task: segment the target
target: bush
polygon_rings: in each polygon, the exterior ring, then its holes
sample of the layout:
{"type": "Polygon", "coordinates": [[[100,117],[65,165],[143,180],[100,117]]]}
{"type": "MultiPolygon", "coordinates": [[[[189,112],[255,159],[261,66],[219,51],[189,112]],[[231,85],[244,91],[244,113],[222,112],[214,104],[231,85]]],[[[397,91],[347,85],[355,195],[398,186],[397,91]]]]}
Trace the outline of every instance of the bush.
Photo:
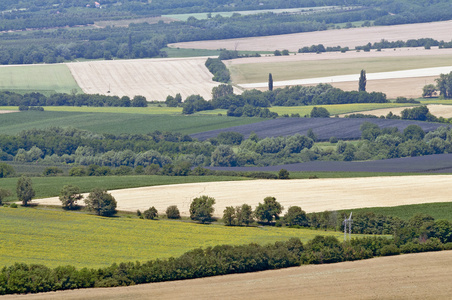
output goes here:
{"type": "Polygon", "coordinates": [[[46,176],[55,176],[59,174],[61,174],[64,172],[60,168],[52,166],[53,167],[46,167],[43,172],[43,175],[46,176]]]}
{"type": "Polygon", "coordinates": [[[176,205],[171,205],[173,206],[169,206],[166,210],[166,215],[168,219],[179,219],[181,218],[179,210],[176,205]]]}
{"type": "Polygon", "coordinates": [[[18,207],[16,203],[11,203],[10,206],[10,208],[17,208],[18,207]]]}
{"type": "Polygon", "coordinates": [[[149,210],[144,211],[143,215],[145,219],[150,219],[152,220],[158,217],[158,213],[157,209],[153,206],[148,209],[149,210]]]}
{"type": "Polygon", "coordinates": [[[311,110],[310,117],[313,118],[326,118],[330,117],[330,114],[326,108],[322,107],[315,107],[311,110]]]}
{"type": "Polygon", "coordinates": [[[84,200],[88,210],[96,213],[96,215],[110,217],[117,213],[116,209],[117,203],[113,196],[106,191],[98,188],[95,188],[88,196],[88,197],[84,200]]]}
{"type": "Polygon", "coordinates": [[[215,204],[215,200],[214,198],[204,195],[194,199],[190,205],[190,218],[193,220],[197,220],[203,223],[210,221],[211,221],[212,217],[212,214],[214,211],[213,205],[215,204]]]}
{"type": "Polygon", "coordinates": [[[78,186],[69,185],[65,185],[61,190],[59,198],[62,203],[62,205],[64,209],[68,209],[70,210],[75,209],[78,207],[77,202],[78,201],[84,198],[83,197],[80,193],[80,190],[78,186]]]}
{"type": "Polygon", "coordinates": [[[289,179],[290,173],[285,169],[281,169],[278,174],[278,179],[289,179]]]}
{"type": "Polygon", "coordinates": [[[15,174],[15,170],[14,169],[11,165],[4,163],[0,163],[0,178],[5,178],[13,176],[15,174]]]}

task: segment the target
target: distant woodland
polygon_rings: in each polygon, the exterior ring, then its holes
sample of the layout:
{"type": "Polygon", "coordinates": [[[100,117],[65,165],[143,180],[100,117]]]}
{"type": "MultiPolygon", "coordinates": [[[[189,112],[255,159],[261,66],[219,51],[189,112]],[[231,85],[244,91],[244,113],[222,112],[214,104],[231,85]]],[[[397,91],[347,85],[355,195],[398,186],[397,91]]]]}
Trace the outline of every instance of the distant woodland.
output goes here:
{"type": "Polygon", "coordinates": [[[142,58],[167,56],[162,49],[169,43],[213,39],[220,39],[272,35],[334,29],[340,24],[362,21],[364,26],[385,25],[440,21],[452,19],[452,11],[450,2],[445,0],[414,1],[400,0],[379,1],[375,0],[350,0],[345,7],[343,1],[336,0],[286,1],[223,0],[211,1],[199,0],[187,1],[170,1],[156,0],[151,2],[126,0],[120,2],[103,0],[97,8],[94,2],[44,0],[39,2],[28,0],[17,1],[7,0],[0,2],[0,38],[2,42],[0,49],[0,64],[56,63],[81,58],[87,59],[142,58]],[[90,26],[96,21],[107,20],[132,20],[138,18],[160,16],[166,14],[195,13],[197,12],[211,12],[208,19],[199,20],[190,16],[187,21],[150,24],[146,23],[132,24],[127,27],[108,26],[104,28],[90,26]],[[222,17],[214,12],[285,8],[317,7],[338,6],[330,10],[310,10],[304,13],[274,13],[270,12],[252,15],[235,14],[231,17],[222,17]]]}

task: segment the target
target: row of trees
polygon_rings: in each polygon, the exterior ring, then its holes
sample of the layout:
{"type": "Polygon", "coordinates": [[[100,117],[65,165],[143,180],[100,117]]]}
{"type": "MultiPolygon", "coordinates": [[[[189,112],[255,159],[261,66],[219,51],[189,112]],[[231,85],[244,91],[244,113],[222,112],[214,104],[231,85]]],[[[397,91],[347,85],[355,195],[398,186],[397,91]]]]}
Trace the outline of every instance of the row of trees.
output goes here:
{"type": "Polygon", "coordinates": [[[108,96],[96,94],[80,94],[72,93],[74,94],[57,93],[47,96],[37,92],[23,94],[7,91],[0,91],[0,106],[38,107],[41,106],[88,106],[103,107],[107,106],[122,107],[148,107],[147,99],[143,96],[134,96],[132,100],[127,96],[120,97],[116,96],[108,96]]]}

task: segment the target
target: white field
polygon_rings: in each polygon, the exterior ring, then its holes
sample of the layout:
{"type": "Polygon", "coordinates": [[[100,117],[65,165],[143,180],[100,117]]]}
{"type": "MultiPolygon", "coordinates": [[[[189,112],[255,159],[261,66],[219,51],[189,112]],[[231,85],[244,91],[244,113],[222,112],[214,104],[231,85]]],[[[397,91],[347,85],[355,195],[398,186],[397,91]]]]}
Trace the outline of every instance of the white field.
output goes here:
{"type": "Polygon", "coordinates": [[[211,94],[212,88],[218,86],[220,83],[212,81],[213,76],[205,66],[206,57],[197,57],[195,58],[173,58],[151,59],[127,60],[99,61],[68,63],[67,65],[78,84],[85,93],[92,94],[115,95],[120,97],[125,96],[132,98],[137,95],[145,96],[148,101],[164,101],[168,95],[174,96],[179,92],[184,100],[187,96],[194,95],[200,95],[206,99],[211,99],[211,94]]]}
{"type": "MultiPolygon", "coordinates": [[[[223,182],[196,183],[147,187],[110,191],[117,201],[119,210],[134,212],[138,209],[143,211],[154,205],[160,213],[164,213],[167,207],[171,205],[177,205],[182,215],[189,216],[189,205],[196,196],[207,195],[216,199],[215,210],[215,216],[221,217],[226,206],[237,206],[246,203],[254,208],[268,196],[274,196],[287,209],[291,206],[299,206],[307,212],[316,212],[369,207],[378,207],[451,201],[450,196],[450,183],[452,179],[452,175],[432,175],[430,176],[409,176],[327,179],[283,180],[258,180],[223,182]]],[[[44,199],[32,200],[36,203],[51,205],[62,205],[57,197],[44,199]]]]}
{"type": "Polygon", "coordinates": [[[451,32],[452,21],[386,26],[357,28],[300,33],[260,37],[242,38],[222,40],[197,41],[171,44],[170,47],[174,47],[196,49],[220,49],[258,51],[273,51],[277,49],[281,50],[286,49],[295,53],[300,48],[317,44],[323,44],[325,47],[330,46],[338,46],[354,48],[356,46],[361,46],[371,42],[378,42],[382,39],[392,41],[425,38],[432,38],[438,40],[450,41],[452,37],[451,32]]]}

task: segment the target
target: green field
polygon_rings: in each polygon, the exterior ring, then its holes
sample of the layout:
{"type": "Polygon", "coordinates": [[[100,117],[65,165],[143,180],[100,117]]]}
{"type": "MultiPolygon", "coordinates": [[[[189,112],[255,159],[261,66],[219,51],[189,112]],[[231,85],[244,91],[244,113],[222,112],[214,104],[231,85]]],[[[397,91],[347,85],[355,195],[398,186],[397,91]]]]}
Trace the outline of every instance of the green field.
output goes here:
{"type": "Polygon", "coordinates": [[[52,65],[15,66],[4,66],[0,67],[0,90],[16,91],[20,93],[29,92],[40,92],[46,95],[52,94],[56,92],[61,93],[70,93],[74,91],[82,94],[82,91],[74,79],[66,64],[54,64],[52,65]]]}
{"type": "Polygon", "coordinates": [[[407,205],[392,207],[383,207],[367,208],[348,210],[345,212],[372,212],[376,214],[380,214],[385,215],[398,217],[404,220],[407,220],[418,213],[427,214],[433,217],[437,220],[444,219],[452,222],[452,202],[447,202],[445,203],[431,203],[427,204],[407,205]]]}
{"type": "Polygon", "coordinates": [[[287,240],[292,237],[299,237],[304,243],[318,235],[334,235],[340,240],[344,234],[337,232],[329,232],[304,229],[296,229],[269,227],[260,228],[230,227],[219,225],[205,225],[175,221],[160,220],[154,221],[123,217],[105,218],[74,212],[66,212],[59,210],[46,210],[30,208],[18,208],[0,207],[0,226],[2,233],[0,237],[0,267],[18,262],[41,264],[51,267],[62,265],[72,265],[79,268],[84,267],[93,268],[109,266],[113,263],[132,261],[145,261],[158,258],[176,257],[195,248],[213,246],[221,244],[247,244],[252,242],[262,244],[273,243],[280,240],[287,240]]]}
{"type": "MultiPolygon", "coordinates": [[[[32,177],[32,184],[36,194],[34,198],[42,198],[58,196],[63,186],[68,184],[75,185],[80,187],[81,192],[89,192],[96,187],[109,190],[149,186],[203,182],[242,180],[249,180],[249,178],[220,176],[169,176],[147,175],[131,175],[128,176],[82,177],[69,177],[65,176],[49,177],[32,177]]],[[[0,178],[0,187],[11,191],[14,195],[6,199],[8,201],[16,201],[15,191],[18,178],[0,178]]]]}
{"type": "Polygon", "coordinates": [[[280,115],[287,114],[289,115],[298,113],[302,117],[306,115],[309,115],[313,108],[314,107],[322,107],[326,108],[329,112],[331,116],[338,114],[347,114],[378,109],[391,108],[400,107],[413,106],[413,104],[407,103],[354,103],[352,104],[346,104],[324,105],[295,106],[284,107],[286,106],[274,106],[270,108],[271,111],[276,112],[280,115]]]}
{"type": "Polygon", "coordinates": [[[18,113],[0,114],[0,134],[16,134],[22,131],[35,128],[40,129],[52,127],[73,127],[91,131],[97,133],[107,133],[118,134],[123,133],[146,134],[157,130],[162,131],[166,131],[179,132],[185,134],[189,134],[211,130],[246,124],[254,123],[264,120],[259,118],[240,118],[211,115],[195,115],[185,116],[180,114],[174,115],[160,115],[144,114],[122,113],[102,113],[50,111],[39,112],[33,111],[27,111],[18,113]]]}
{"type": "Polygon", "coordinates": [[[301,61],[243,64],[232,65],[228,67],[231,73],[231,78],[234,83],[249,83],[266,82],[268,79],[268,74],[271,73],[274,81],[290,80],[352,74],[356,73],[357,77],[363,68],[368,73],[394,71],[447,66],[452,64],[452,56],[442,55],[436,56],[420,56],[398,57],[390,57],[378,58],[380,57],[346,59],[301,61]]]}

